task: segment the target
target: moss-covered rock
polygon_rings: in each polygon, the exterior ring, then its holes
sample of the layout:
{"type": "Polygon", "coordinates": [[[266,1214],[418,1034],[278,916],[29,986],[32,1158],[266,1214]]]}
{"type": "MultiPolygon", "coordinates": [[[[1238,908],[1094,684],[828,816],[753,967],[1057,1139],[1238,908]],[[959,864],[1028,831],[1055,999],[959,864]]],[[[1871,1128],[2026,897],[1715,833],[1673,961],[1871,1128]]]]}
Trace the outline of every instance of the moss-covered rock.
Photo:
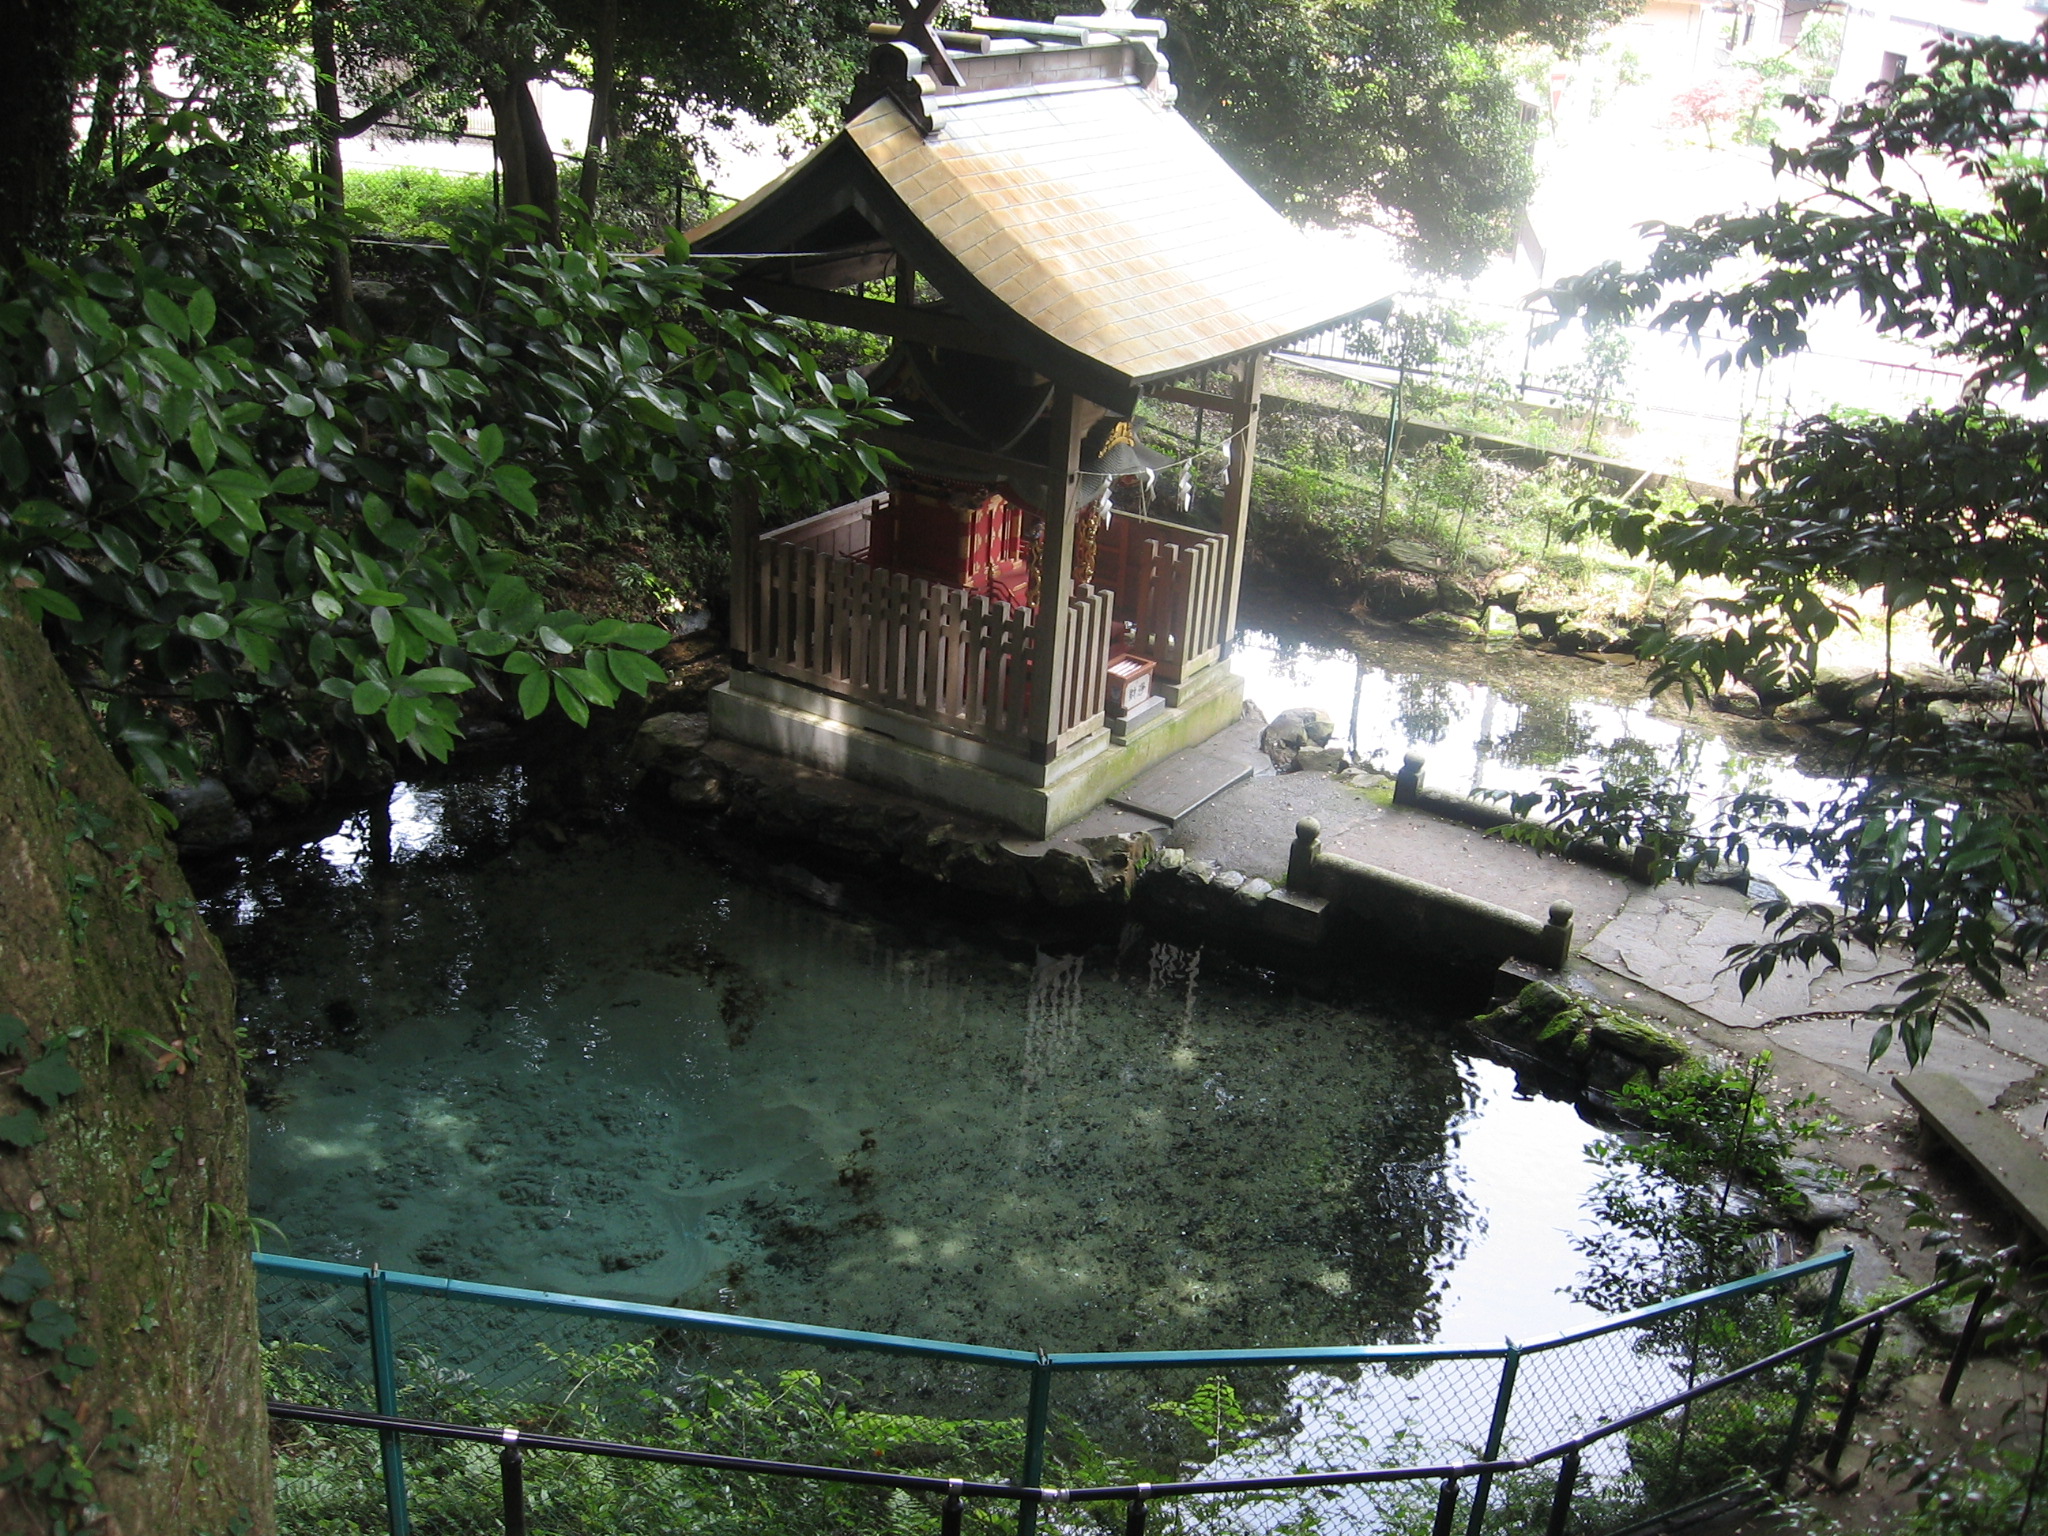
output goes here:
{"type": "Polygon", "coordinates": [[[1474,1027],[1486,1035],[1529,1052],[1592,1087],[1611,1092],[1631,1081],[1654,1081],[1660,1072],[1687,1059],[1690,1053],[1684,1043],[1670,1031],[1637,1016],[1581,998],[1552,983],[1539,981],[1526,986],[1514,1000],[1474,1020],[1474,1027]]]}
{"type": "Polygon", "coordinates": [[[1514,1001],[1513,1006],[1530,1019],[1539,1023],[1567,1010],[1580,1006],[1580,1000],[1556,985],[1543,981],[1536,981],[1523,988],[1514,1001]]]}
{"type": "Polygon", "coordinates": [[[1590,1030],[1593,1044],[1641,1063],[1655,1072],[1685,1060],[1689,1053],[1684,1043],[1668,1031],[1641,1018],[1612,1009],[1603,1011],[1590,1030]]]}

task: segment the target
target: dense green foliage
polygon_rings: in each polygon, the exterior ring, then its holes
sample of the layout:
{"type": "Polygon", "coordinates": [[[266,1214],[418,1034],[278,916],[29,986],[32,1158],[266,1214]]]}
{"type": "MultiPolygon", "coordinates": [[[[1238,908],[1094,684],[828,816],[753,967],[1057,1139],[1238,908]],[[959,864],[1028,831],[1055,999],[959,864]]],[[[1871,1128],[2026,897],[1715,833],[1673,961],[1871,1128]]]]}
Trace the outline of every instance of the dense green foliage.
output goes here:
{"type": "MultiPolygon", "coordinates": [[[[410,1416],[736,1456],[1001,1483],[1013,1480],[1023,1460],[1025,1431],[1021,1417],[956,1417],[862,1406],[871,1393],[844,1374],[791,1369],[762,1373],[694,1370],[662,1339],[569,1350],[535,1342],[526,1353],[541,1367],[515,1392],[496,1390],[422,1352],[405,1357],[399,1411],[410,1416]]],[[[708,1536],[768,1531],[843,1536],[921,1536],[941,1529],[938,1498],[886,1489],[537,1452],[528,1456],[526,1479],[532,1528],[567,1535],[678,1528],[708,1536]]],[[[346,1536],[383,1530],[383,1488],[373,1442],[359,1431],[281,1422],[276,1428],[280,1528],[346,1536]]],[[[423,1532],[491,1529],[501,1510],[495,1445],[409,1441],[406,1448],[413,1522],[423,1532]]],[[[272,1397],[321,1404],[350,1394],[323,1350],[303,1345],[270,1345],[264,1371],[272,1397]]],[[[1149,1474],[1133,1462],[1107,1455],[1073,1425],[1059,1424],[1050,1475],[1070,1485],[1119,1485],[1149,1474]]],[[[993,1533],[1016,1529],[1014,1504],[970,1499],[965,1529],[993,1533]]],[[[1217,1394],[1213,1385],[1189,1400],[1151,1405],[1162,1422],[1201,1418],[1217,1394]]],[[[1198,1513],[1165,1507],[1150,1528],[1169,1533],[1204,1529],[1198,1513]]],[[[1199,1454],[1204,1443],[1197,1433],[1185,1445],[1199,1454]]]]}
{"type": "MultiPolygon", "coordinates": [[[[330,131],[339,142],[398,123],[453,130],[475,104],[494,112],[510,203],[535,203],[552,220],[565,192],[580,190],[602,215],[651,229],[679,203],[694,214],[715,171],[711,133],[742,115],[829,130],[868,47],[863,26],[880,13],[849,3],[758,8],[635,0],[192,0],[142,7],[92,0],[74,72],[88,123],[85,163],[93,174],[119,174],[125,124],[168,105],[142,62],[163,47],[183,57],[211,114],[249,136],[306,145],[330,131]],[[559,174],[532,103],[531,84],[551,78],[595,88],[599,158],[573,186],[559,174]],[[280,83],[295,78],[310,47],[339,91],[332,123],[297,110],[279,118],[280,83]]],[[[1503,47],[1533,42],[1571,53],[1600,27],[1635,10],[1634,0],[1408,0],[1395,4],[1161,0],[1182,109],[1264,193],[1293,217],[1330,224],[1371,218],[1403,233],[1414,256],[1434,268],[1470,274],[1512,239],[1513,222],[1533,187],[1532,138],[1503,47]]],[[[1044,18],[1073,8],[1053,0],[1008,8],[1044,18]]]]}
{"type": "MultiPolygon", "coordinates": [[[[500,116],[500,147],[516,203],[538,200],[551,216],[564,189],[554,174],[522,163],[554,155],[531,105],[531,83],[552,78],[591,86],[600,59],[607,65],[609,112],[599,130],[615,158],[681,140],[702,151],[702,126],[743,112],[771,122],[839,98],[865,47],[865,10],[842,3],[764,8],[638,0],[213,0],[85,0],[76,61],[71,71],[86,126],[80,163],[89,179],[126,174],[136,122],[174,108],[148,63],[164,51],[179,58],[192,105],[252,144],[309,146],[325,127],[345,142],[371,130],[403,126],[450,132],[463,126],[468,110],[487,101],[500,116]],[[319,55],[340,96],[338,117],[324,126],[299,103],[308,53],[319,55]]],[[[703,165],[673,167],[691,186],[702,186],[703,165]]],[[[611,206],[607,188],[597,200],[605,213],[632,211],[611,206]]],[[[654,205],[670,205],[669,188],[654,205]]]]}
{"type": "Polygon", "coordinates": [[[366,231],[395,238],[443,240],[467,216],[487,215],[492,209],[492,190],[489,179],[477,176],[455,176],[409,166],[377,171],[350,171],[347,176],[347,203],[350,213],[366,231]]]}
{"type": "MultiPolygon", "coordinates": [[[[1243,0],[1164,0],[1141,9],[1170,23],[1166,43],[1182,111],[1262,193],[1293,218],[1330,225],[1372,219],[1402,233],[1412,260],[1434,269],[1470,276],[1512,240],[1514,221],[1534,187],[1533,127],[1526,124],[1503,46],[1531,42],[1576,52],[1596,30],[1637,10],[1637,0],[1399,0],[1392,3],[1316,0],[1253,4],[1243,0]]],[[[1073,7],[1040,2],[1017,12],[1048,16],[1073,7]]]]}
{"type": "MultiPolygon", "coordinates": [[[[1633,1082],[1619,1093],[1619,1112],[1652,1135],[1602,1138],[1589,1154],[1605,1169],[1589,1201],[1603,1229],[1573,1241],[1589,1266],[1574,1294],[1605,1311],[1629,1311],[1757,1272],[1754,1238],[1774,1222],[1780,1209],[1802,1202],[1786,1180],[1785,1160],[1795,1147],[1828,1129],[1809,1098],[1781,1108],[1767,1093],[1771,1060],[1765,1052],[1742,1070],[1694,1058],[1666,1070],[1655,1083],[1633,1082]]],[[[1748,1337],[1740,1320],[1724,1329],[1735,1342],[1748,1337]]]]}
{"type": "Polygon", "coordinates": [[[47,615],[66,671],[103,706],[108,734],[129,759],[158,777],[193,770],[195,737],[232,764],[263,748],[300,753],[325,741],[354,761],[394,746],[442,757],[461,727],[461,694],[513,692],[529,717],[554,705],[574,719],[662,677],[645,653],[667,640],[658,629],[549,611],[522,574],[517,548],[544,527],[600,523],[632,511],[715,511],[711,487],[733,481],[801,506],[876,467],[871,450],[834,447],[849,425],[879,418],[858,377],[824,377],[787,329],[754,314],[713,307],[704,270],[681,252],[616,259],[592,232],[563,245],[532,246],[530,228],[473,222],[425,262],[433,316],[418,335],[362,340],[315,322],[322,232],[304,210],[242,175],[234,151],[189,121],[190,147],[158,149],[156,191],[103,221],[68,263],[39,259],[0,286],[0,379],[12,412],[0,448],[11,504],[0,515],[0,574],[30,611],[47,615]]]}
{"type": "Polygon", "coordinates": [[[1919,340],[1974,370],[1960,403],[1897,417],[1815,416],[1761,447],[1743,471],[1746,500],[1669,509],[1595,502],[1592,522],[1624,549],[1649,555],[1679,575],[1724,578],[1739,590],[1654,648],[1658,685],[1710,690],[1735,677],[1782,698],[1812,686],[1816,649],[1848,619],[1839,593],[1880,594],[1887,613],[1921,612],[1948,666],[2003,671],[2015,694],[2005,719],[1936,721],[1890,702],[1859,744],[1861,773],[1828,803],[1806,809],[1754,803],[1739,840],[1775,843],[1832,871],[1837,906],[1772,902],[1773,938],[1743,955],[1745,985],[1789,961],[1838,963],[1846,945],[1898,945],[1911,957],[1908,977],[1873,1044],[1880,1054],[1899,1032],[1913,1061],[1924,1055],[1938,1019],[1982,1029],[1981,999],[2005,996],[2006,979],[2048,950],[2048,743],[2031,653],[2048,641],[2048,423],[1991,399],[2001,386],[2031,398],[2048,386],[2039,337],[2048,319],[2048,199],[2037,149],[2048,123],[2035,98],[2048,73],[2048,42],[1939,44],[1922,70],[1839,110],[1809,99],[1798,110],[1820,130],[1803,148],[1774,147],[1774,165],[1810,189],[1771,207],[1667,229],[1643,271],[1604,268],[1561,286],[1555,296],[1562,312],[1609,319],[1651,312],[1659,324],[1698,331],[1718,320],[1742,336],[1729,361],[1754,362],[1803,346],[1813,317],[1834,305],[1855,305],[1879,331],[1919,340]],[[1919,171],[1934,161],[1959,190],[1932,197],[1919,171]]]}

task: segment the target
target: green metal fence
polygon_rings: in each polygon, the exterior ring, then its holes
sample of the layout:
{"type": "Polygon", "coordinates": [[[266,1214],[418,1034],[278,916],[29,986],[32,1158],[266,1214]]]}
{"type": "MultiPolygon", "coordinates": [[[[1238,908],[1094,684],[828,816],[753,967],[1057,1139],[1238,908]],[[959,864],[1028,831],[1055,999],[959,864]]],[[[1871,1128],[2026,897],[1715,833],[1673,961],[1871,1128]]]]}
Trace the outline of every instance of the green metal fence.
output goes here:
{"type": "MultiPolygon", "coordinates": [[[[256,1256],[271,1395],[318,1406],[844,1467],[1046,1488],[1235,1480],[1457,1460],[1489,1462],[1560,1443],[1821,1332],[1837,1323],[1849,1254],[1842,1250],[1551,1339],[1468,1347],[1418,1346],[1053,1354],[898,1337],[539,1292],[268,1255],[256,1256]]],[[[934,1527],[922,1505],[885,1492],[563,1457],[528,1484],[535,1530],[563,1536],[636,1528],[906,1535],[934,1527]]],[[[1571,1528],[1595,1533],[1788,1465],[1809,1415],[1820,1359],[1815,1352],[1590,1446],[1571,1528]]],[[[487,1446],[290,1425],[278,1432],[280,1529],[432,1535],[485,1528],[498,1496],[498,1464],[487,1446]]],[[[1357,1485],[1182,1499],[1152,1530],[1294,1536],[1323,1531],[1428,1532],[1436,1522],[1429,1489],[1413,1484],[1357,1485]]],[[[1475,1478],[1457,1522],[1465,1536],[1542,1528],[1554,1478],[1475,1478]]],[[[1098,1517],[1079,1505],[1024,1509],[1025,1530],[1097,1530],[1098,1517]]],[[[968,1529],[1013,1529],[1019,1517],[984,1505],[968,1529]]]]}

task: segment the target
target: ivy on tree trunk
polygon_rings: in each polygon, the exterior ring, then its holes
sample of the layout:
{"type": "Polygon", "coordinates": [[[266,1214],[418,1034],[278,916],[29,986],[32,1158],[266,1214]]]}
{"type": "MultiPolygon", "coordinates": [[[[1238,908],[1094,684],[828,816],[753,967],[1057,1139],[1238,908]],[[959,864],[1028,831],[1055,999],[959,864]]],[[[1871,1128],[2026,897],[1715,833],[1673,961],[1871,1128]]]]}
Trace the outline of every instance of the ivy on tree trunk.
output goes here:
{"type": "Polygon", "coordinates": [[[0,1323],[0,1530],[251,1533],[270,1529],[271,1471],[260,1377],[246,1195],[246,1117],[228,966],[201,925],[158,819],[111,757],[35,627],[17,618],[0,620],[0,1323]]]}

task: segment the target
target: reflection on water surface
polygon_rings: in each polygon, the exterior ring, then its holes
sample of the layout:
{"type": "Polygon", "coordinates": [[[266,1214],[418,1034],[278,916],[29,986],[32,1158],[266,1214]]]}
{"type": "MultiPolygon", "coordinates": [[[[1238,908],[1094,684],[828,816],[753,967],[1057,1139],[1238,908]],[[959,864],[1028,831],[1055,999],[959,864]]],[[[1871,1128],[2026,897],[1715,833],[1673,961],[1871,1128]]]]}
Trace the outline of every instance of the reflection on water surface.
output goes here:
{"type": "MultiPolygon", "coordinates": [[[[1595,764],[1600,750],[1627,739],[1646,743],[1666,762],[1684,761],[1706,823],[1711,803],[1752,782],[1792,801],[1814,806],[1835,792],[1839,780],[1805,772],[1789,748],[1770,746],[1727,719],[1645,696],[1645,669],[1532,652],[1518,646],[1446,648],[1390,636],[1374,636],[1370,662],[1351,650],[1255,631],[1245,634],[1231,664],[1246,681],[1247,697],[1269,717],[1298,705],[1319,707],[1337,723],[1337,739],[1384,772],[1392,773],[1410,751],[1423,756],[1429,785],[1456,794],[1539,791],[1554,774],[1595,764]]],[[[1804,900],[1825,897],[1827,885],[1806,868],[1762,848],[1754,854],[1755,873],[1804,900]]]]}
{"type": "Polygon", "coordinates": [[[244,979],[244,1016],[259,1052],[252,1202],[306,1256],[895,1332],[1061,1349],[1371,1341],[1538,1332],[1586,1315],[1564,1298],[1591,1131],[1563,1105],[1517,1100],[1504,1070],[1459,1058],[1427,1011],[1331,1006],[1261,985],[1210,955],[1131,929],[1118,946],[1067,955],[906,912],[851,919],[795,902],[637,830],[548,849],[518,834],[525,783],[516,768],[489,782],[404,787],[321,842],[249,859],[208,904],[244,979]]]}

